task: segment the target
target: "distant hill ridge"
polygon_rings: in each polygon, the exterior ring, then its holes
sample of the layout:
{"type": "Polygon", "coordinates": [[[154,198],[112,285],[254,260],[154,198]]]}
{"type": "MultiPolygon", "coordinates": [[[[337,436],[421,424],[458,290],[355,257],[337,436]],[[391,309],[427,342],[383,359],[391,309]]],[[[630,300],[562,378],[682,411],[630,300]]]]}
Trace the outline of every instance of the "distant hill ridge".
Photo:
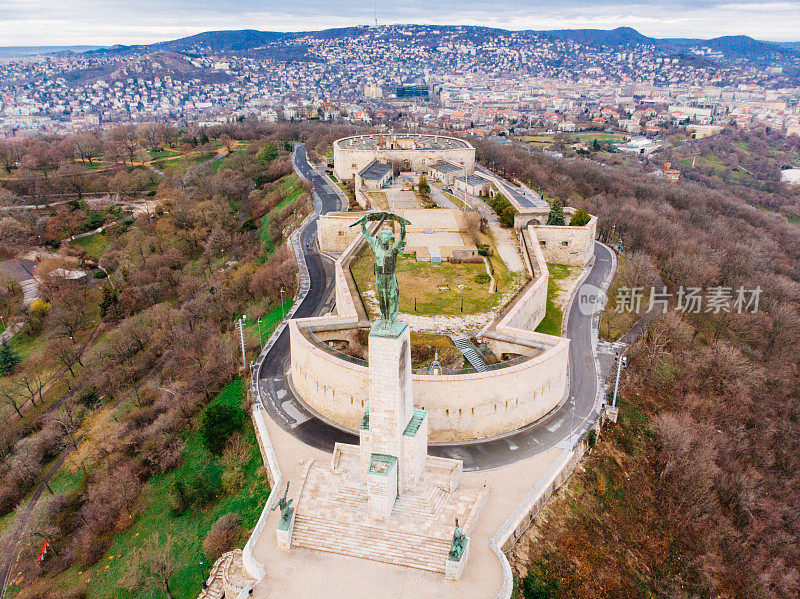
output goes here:
{"type": "MultiPolygon", "coordinates": [[[[797,55],[800,42],[777,43],[758,40],[744,35],[725,36],[709,39],[673,38],[655,38],[646,36],[631,27],[621,27],[609,30],[595,29],[531,30],[517,32],[476,26],[390,25],[380,27],[379,31],[388,35],[400,28],[411,28],[423,31],[429,39],[445,32],[450,33],[457,31],[470,40],[486,39],[499,35],[524,34],[551,40],[567,40],[586,45],[624,48],[639,45],[650,45],[664,52],[682,53],[694,46],[703,46],[722,53],[728,58],[763,59],[775,56],[788,56],[797,55]]],[[[239,53],[257,51],[266,46],[275,47],[281,43],[308,36],[318,39],[330,39],[362,36],[373,29],[363,26],[316,31],[290,32],[261,31],[252,29],[209,31],[178,39],[144,45],[120,45],[88,51],[94,53],[128,54],[167,51],[186,53],[239,53]]]]}

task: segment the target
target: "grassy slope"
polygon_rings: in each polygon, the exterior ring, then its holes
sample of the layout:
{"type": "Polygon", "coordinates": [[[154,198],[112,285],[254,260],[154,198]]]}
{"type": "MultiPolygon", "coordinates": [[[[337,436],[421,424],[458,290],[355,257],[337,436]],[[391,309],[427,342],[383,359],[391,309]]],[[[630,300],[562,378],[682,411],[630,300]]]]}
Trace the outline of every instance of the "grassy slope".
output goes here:
{"type": "Polygon", "coordinates": [[[554,303],[554,299],[559,289],[557,281],[568,277],[570,273],[570,268],[566,266],[557,264],[548,264],[550,275],[548,282],[546,309],[546,313],[544,318],[536,329],[537,332],[553,335],[560,336],[563,316],[563,311],[554,303]]]}
{"type": "Polygon", "coordinates": [[[74,244],[84,249],[91,258],[99,258],[107,248],[110,242],[106,236],[101,233],[81,238],[72,242],[74,244]]]}
{"type": "MultiPolygon", "coordinates": [[[[620,414],[618,424],[604,429],[603,439],[546,506],[510,554],[512,565],[526,568],[532,580],[539,583],[539,594],[532,593],[527,596],[539,598],[588,597],[602,589],[602,597],[653,597],[668,596],[707,597],[691,572],[692,564],[683,559],[677,547],[676,534],[659,510],[658,493],[658,469],[652,455],[653,437],[648,416],[633,403],[619,400],[620,414]],[[610,562],[625,564],[622,569],[610,569],[604,566],[610,562]]],[[[516,597],[524,597],[519,579],[516,597]]]]}
{"type": "MultiPolygon", "coordinates": [[[[242,518],[244,529],[251,529],[257,521],[269,491],[266,481],[260,474],[262,460],[251,422],[247,422],[244,439],[252,449],[249,461],[244,467],[245,481],[238,493],[220,497],[212,504],[202,509],[193,508],[177,518],[170,513],[170,495],[173,483],[179,477],[184,478],[204,468],[208,468],[218,476],[222,474],[218,461],[205,449],[197,429],[199,417],[186,439],[182,466],[173,472],[154,476],[147,482],[139,502],[141,513],[132,527],[117,535],[110,550],[96,565],[85,570],[75,567],[66,573],[59,582],[66,588],[85,588],[91,598],[116,598],[153,596],[151,588],[130,592],[122,589],[119,583],[127,568],[125,560],[121,558],[146,539],[159,534],[172,536],[174,545],[173,557],[179,566],[170,580],[176,599],[197,597],[201,584],[198,560],[202,553],[202,542],[211,526],[221,516],[230,512],[237,512],[242,518]]],[[[241,404],[244,393],[245,379],[237,379],[224,388],[212,403],[236,406],[241,404]]],[[[164,593],[155,593],[160,598],[164,593]]]]}
{"type": "Polygon", "coordinates": [[[284,301],[283,306],[279,305],[261,317],[261,322],[259,326],[257,318],[248,318],[245,325],[245,331],[252,330],[257,336],[260,325],[261,339],[262,343],[266,341],[283,318],[284,314],[288,313],[295,300],[291,298],[284,301]]]}
{"type": "Polygon", "coordinates": [[[269,235],[269,224],[274,214],[299,197],[302,193],[302,189],[300,186],[299,178],[294,172],[282,178],[282,183],[288,195],[271,211],[261,218],[261,225],[259,229],[260,237],[268,253],[271,253],[276,249],[269,235]]]}
{"type": "MultiPolygon", "coordinates": [[[[198,151],[200,152],[193,153],[170,159],[165,159],[160,167],[164,172],[177,176],[183,176],[188,170],[188,169],[214,157],[214,152],[198,151]]],[[[157,168],[161,163],[156,163],[157,168]]]]}

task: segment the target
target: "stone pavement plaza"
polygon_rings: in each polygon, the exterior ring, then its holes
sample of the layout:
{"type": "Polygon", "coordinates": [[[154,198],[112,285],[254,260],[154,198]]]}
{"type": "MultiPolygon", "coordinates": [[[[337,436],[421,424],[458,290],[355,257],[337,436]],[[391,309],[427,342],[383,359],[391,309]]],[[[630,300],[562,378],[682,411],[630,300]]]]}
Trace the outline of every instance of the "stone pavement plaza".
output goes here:
{"type": "MultiPolygon", "coordinates": [[[[266,575],[255,588],[253,596],[258,598],[305,599],[312,598],[331,599],[420,598],[433,599],[458,597],[462,599],[479,599],[494,598],[502,587],[503,577],[500,562],[489,546],[489,541],[562,451],[554,448],[537,456],[500,469],[463,473],[462,488],[481,489],[485,486],[490,489],[474,528],[470,532],[470,558],[459,582],[447,582],[440,572],[433,572],[294,546],[287,552],[278,547],[275,531],[280,515],[278,511],[271,512],[253,551],[255,558],[265,565],[266,575]]],[[[303,444],[267,417],[266,424],[276,456],[286,479],[300,482],[306,470],[313,470],[313,462],[330,466],[332,455],[303,444]]]]}

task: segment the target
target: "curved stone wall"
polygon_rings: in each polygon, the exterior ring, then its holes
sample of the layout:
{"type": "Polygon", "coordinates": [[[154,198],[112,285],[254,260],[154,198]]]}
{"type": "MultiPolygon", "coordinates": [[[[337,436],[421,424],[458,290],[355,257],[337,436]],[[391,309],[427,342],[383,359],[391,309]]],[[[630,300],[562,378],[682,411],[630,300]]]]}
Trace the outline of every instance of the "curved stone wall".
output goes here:
{"type": "MultiPolygon", "coordinates": [[[[544,416],[560,402],[566,391],[569,340],[531,332],[516,341],[542,345],[546,350],[527,360],[487,372],[447,375],[429,375],[413,374],[412,379],[415,406],[428,410],[432,441],[459,441],[490,437],[519,428],[544,416]]],[[[346,429],[357,430],[366,407],[369,389],[368,366],[351,362],[324,347],[307,332],[309,326],[327,329],[331,326],[338,330],[346,324],[341,318],[295,319],[289,322],[292,350],[291,377],[295,391],[310,408],[326,419],[346,429]]],[[[319,333],[320,338],[336,338],[336,334],[329,330],[319,333]]],[[[349,329],[358,326],[354,319],[345,319],[350,321],[349,329]]]]}

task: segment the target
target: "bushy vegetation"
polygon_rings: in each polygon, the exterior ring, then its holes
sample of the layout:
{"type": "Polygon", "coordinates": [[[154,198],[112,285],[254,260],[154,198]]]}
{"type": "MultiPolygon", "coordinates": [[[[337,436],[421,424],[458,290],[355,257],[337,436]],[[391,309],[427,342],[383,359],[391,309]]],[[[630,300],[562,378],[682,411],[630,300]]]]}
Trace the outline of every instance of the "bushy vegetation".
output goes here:
{"type": "Polygon", "coordinates": [[[498,193],[493,197],[489,197],[485,199],[487,203],[494,211],[497,214],[501,224],[506,227],[513,227],[514,221],[514,216],[516,212],[514,208],[508,200],[503,194],[498,193]]]}
{"type": "Polygon", "coordinates": [[[232,434],[241,430],[244,425],[246,415],[242,409],[235,406],[219,405],[213,405],[203,409],[200,432],[207,450],[214,455],[220,455],[228,439],[232,434]]]}
{"type": "MultiPolygon", "coordinates": [[[[14,557],[14,581],[32,595],[45,589],[83,589],[91,597],[142,596],[149,592],[140,576],[165,557],[153,548],[173,543],[172,559],[193,560],[215,520],[235,509],[244,528],[254,526],[265,496],[258,449],[241,401],[244,386],[238,382],[235,402],[218,395],[234,377],[241,360],[233,318],[243,315],[281,314],[281,298],[291,306],[298,268],[284,240],[311,210],[310,189],[291,172],[291,142],[305,136],[310,152],[332,134],[329,128],[268,127],[246,122],[224,128],[182,131],[167,127],[134,127],[89,134],[109,152],[113,143],[131,143],[117,163],[104,154],[102,169],[86,169],[85,179],[97,190],[131,176],[129,193],[146,193],[153,204],[135,218],[127,218],[80,245],[62,246],[58,254],[40,261],[37,271],[40,297],[27,311],[19,310],[21,291],[9,283],[0,299],[13,309],[8,318],[23,324],[2,357],[10,365],[0,382],[4,426],[0,428],[0,518],[41,490],[36,516],[23,528],[19,551],[4,552],[3,561],[14,557]],[[220,167],[157,172],[150,168],[151,151],[164,163],[206,148],[234,148],[220,167]],[[100,265],[107,278],[82,282],[54,275],[55,270],[91,262],[100,265]],[[110,559],[123,551],[143,567],[105,579],[99,560],[110,559]],[[34,559],[45,537],[54,550],[40,568],[34,559]],[[58,456],[65,456],[65,465],[50,474],[58,456]],[[268,145],[270,161],[257,158],[268,145]],[[145,172],[147,181],[134,181],[137,172],[145,172]],[[154,540],[154,527],[168,535],[154,540]],[[50,500],[46,485],[50,484],[56,495],[50,500]],[[83,583],[96,576],[102,584],[83,583]],[[270,214],[266,228],[258,224],[270,214]],[[180,521],[193,523],[181,530],[180,521]]],[[[31,171],[39,154],[81,165],[90,157],[72,156],[87,135],[28,140],[13,146],[19,157],[1,182],[0,201],[10,206],[49,201],[60,178],[50,171],[31,171]],[[38,187],[27,182],[29,174],[38,180],[38,187]]],[[[43,210],[12,208],[0,221],[0,253],[14,255],[40,238],[58,240],[66,233],[99,224],[101,215],[78,200],[43,210]]],[[[189,571],[180,563],[169,577],[176,597],[196,596],[199,584],[196,560],[189,571]]],[[[252,326],[244,331],[248,352],[259,346],[258,331],[252,326]]],[[[267,318],[262,324],[267,335],[277,322],[267,318]]],[[[109,208],[102,222],[118,218],[109,208]]]]}
{"type": "Polygon", "coordinates": [[[591,219],[590,215],[586,210],[582,209],[578,209],[573,215],[570,220],[569,225],[581,227],[589,223],[591,219]]]}
{"type": "MultiPolygon", "coordinates": [[[[800,205],[798,190],[779,183],[775,175],[758,175],[759,184],[683,180],[676,187],[647,175],[636,161],[620,166],[601,166],[587,160],[561,160],[477,140],[479,158],[528,184],[597,215],[600,238],[623,238],[627,259],[635,258],[631,281],[645,275],[643,285],[665,284],[672,295],[669,313],[659,314],[628,352],[629,364],[623,371],[622,394],[626,399],[630,425],[611,426],[591,459],[603,462],[578,477],[567,508],[550,512],[530,535],[531,545],[514,560],[523,573],[545,559],[562,586],[559,596],[705,596],[788,597],[800,592],[800,554],[795,540],[800,534],[800,507],[796,491],[800,469],[800,383],[794,353],[800,339],[800,231],[782,215],[762,208],[794,210],[800,205]],[[687,313],[674,310],[680,286],[762,289],[757,313],[730,311],[687,313]]],[[[741,144],[770,153],[772,148],[797,147],[798,142],[761,129],[748,133],[724,133],[713,144],[741,144]]]]}
{"type": "Polygon", "coordinates": [[[561,200],[555,199],[552,203],[551,209],[548,215],[547,225],[563,226],[566,224],[564,215],[563,210],[563,204],[561,200]]]}

